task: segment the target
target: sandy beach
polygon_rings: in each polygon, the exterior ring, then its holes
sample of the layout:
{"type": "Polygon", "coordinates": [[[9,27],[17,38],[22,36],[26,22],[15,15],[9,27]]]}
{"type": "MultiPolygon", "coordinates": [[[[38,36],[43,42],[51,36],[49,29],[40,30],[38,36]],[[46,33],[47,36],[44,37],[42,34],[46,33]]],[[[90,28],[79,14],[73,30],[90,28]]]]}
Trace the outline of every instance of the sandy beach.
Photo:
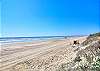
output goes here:
{"type": "Polygon", "coordinates": [[[79,40],[80,43],[84,41],[86,38],[86,36],[82,37],[73,37],[66,39],[55,39],[42,41],[34,42],[19,42],[13,43],[2,45],[1,44],[0,64],[0,71],[55,71],[61,63],[65,63],[69,62],[75,58],[76,54],[77,53],[73,51],[77,48],[72,47],[72,45],[74,40],[79,40]]]}

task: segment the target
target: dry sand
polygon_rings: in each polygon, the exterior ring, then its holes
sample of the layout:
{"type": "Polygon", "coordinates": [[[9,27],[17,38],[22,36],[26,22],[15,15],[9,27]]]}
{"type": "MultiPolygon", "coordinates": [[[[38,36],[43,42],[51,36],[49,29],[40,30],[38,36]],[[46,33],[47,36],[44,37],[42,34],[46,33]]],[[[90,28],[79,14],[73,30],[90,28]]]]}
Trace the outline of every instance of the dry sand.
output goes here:
{"type": "Polygon", "coordinates": [[[65,63],[69,62],[75,58],[76,54],[74,51],[76,48],[72,47],[72,44],[74,40],[79,40],[80,43],[84,41],[86,39],[86,35],[85,37],[76,37],[65,39],[57,39],[44,41],[34,42],[21,42],[10,44],[6,44],[1,46],[0,61],[0,71],[55,71],[61,63],[65,63]]]}

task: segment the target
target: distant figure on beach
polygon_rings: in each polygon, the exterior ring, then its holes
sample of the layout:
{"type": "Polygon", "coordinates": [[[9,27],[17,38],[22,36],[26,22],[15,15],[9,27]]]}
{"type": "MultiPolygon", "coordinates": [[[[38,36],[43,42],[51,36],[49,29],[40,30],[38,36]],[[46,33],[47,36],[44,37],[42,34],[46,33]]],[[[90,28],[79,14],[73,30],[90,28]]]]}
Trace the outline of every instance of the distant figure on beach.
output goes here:
{"type": "Polygon", "coordinates": [[[78,40],[74,40],[73,43],[73,45],[75,45],[79,44],[79,41],[78,40]]]}
{"type": "Polygon", "coordinates": [[[67,36],[63,37],[66,39],[67,39],[67,36]]]}

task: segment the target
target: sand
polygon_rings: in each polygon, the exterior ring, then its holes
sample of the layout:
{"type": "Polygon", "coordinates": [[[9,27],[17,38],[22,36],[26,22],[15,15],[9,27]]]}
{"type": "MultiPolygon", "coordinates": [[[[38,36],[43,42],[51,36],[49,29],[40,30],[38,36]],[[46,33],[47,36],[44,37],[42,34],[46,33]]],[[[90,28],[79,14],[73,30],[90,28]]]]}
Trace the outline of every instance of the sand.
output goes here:
{"type": "Polygon", "coordinates": [[[71,38],[73,37],[66,39],[55,39],[42,41],[36,42],[21,42],[13,43],[2,45],[1,44],[0,63],[0,71],[56,71],[56,70],[60,64],[69,62],[75,58],[76,54],[77,53],[73,51],[77,48],[72,47],[73,41],[75,40],[79,40],[80,43],[84,41],[86,38],[86,36],[82,37],[75,37],[71,38]]]}

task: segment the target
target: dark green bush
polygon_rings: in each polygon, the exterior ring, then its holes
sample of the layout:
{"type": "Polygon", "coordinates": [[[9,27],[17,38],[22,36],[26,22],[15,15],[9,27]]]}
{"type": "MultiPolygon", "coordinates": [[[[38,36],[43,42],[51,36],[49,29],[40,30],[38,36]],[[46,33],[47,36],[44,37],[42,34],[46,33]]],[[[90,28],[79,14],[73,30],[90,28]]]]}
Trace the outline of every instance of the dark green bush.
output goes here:
{"type": "Polygon", "coordinates": [[[95,71],[100,71],[100,58],[98,58],[94,64],[92,66],[92,70],[95,71]]]}

